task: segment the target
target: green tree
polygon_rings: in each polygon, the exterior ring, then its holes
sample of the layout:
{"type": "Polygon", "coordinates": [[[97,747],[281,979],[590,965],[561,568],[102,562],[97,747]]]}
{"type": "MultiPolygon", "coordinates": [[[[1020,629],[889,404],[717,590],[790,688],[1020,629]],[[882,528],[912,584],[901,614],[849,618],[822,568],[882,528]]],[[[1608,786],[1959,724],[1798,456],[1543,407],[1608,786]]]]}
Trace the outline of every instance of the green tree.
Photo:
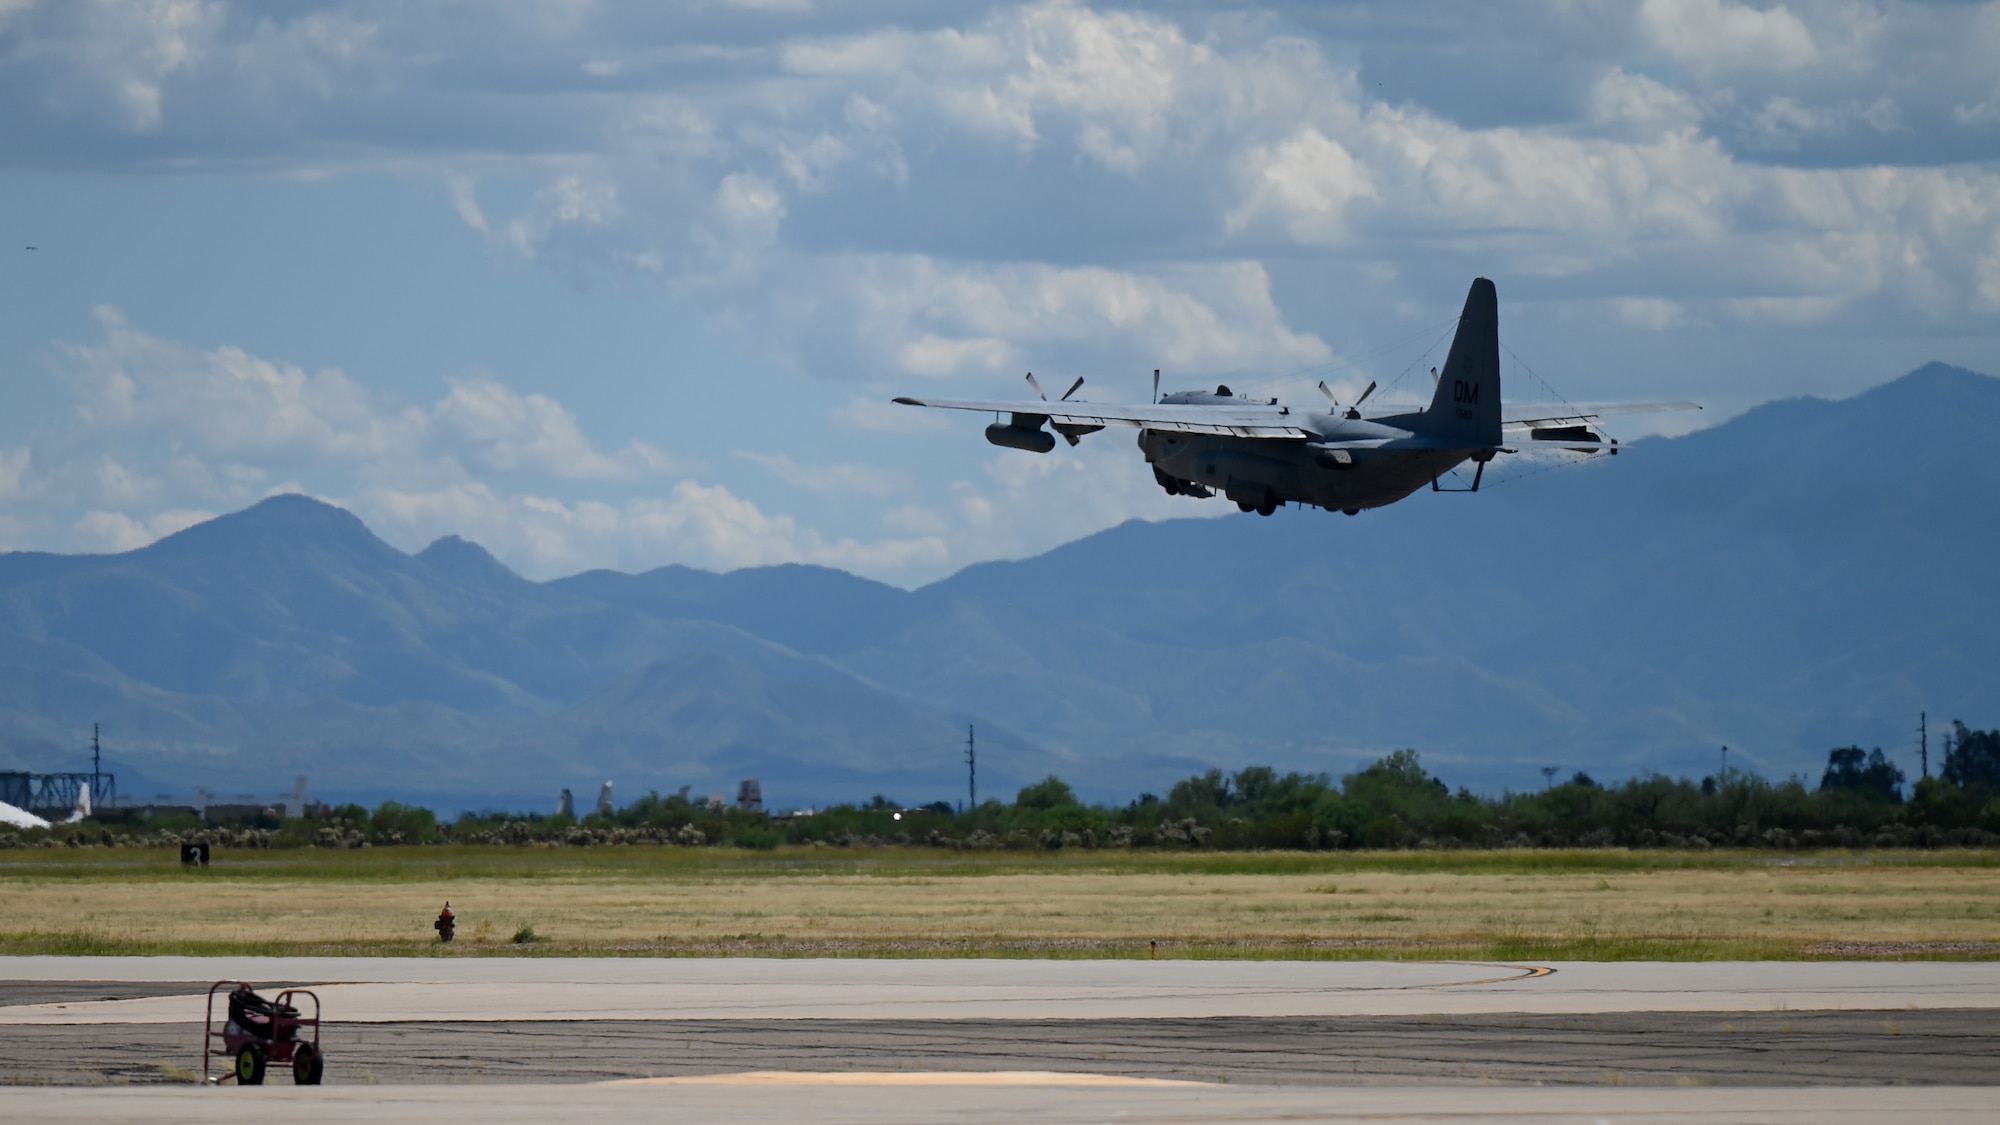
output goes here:
{"type": "Polygon", "coordinates": [[[1425,771],[1415,750],[1403,748],[1342,779],[1341,799],[1323,805],[1321,831],[1336,830],[1365,847],[1400,847],[1441,830],[1453,834],[1470,828],[1455,813],[1473,811],[1478,800],[1465,793],[1461,801],[1467,808],[1456,809],[1446,784],[1425,771]]]}
{"type": "Polygon", "coordinates": [[[1053,774],[1020,790],[1015,803],[1022,808],[1042,810],[1048,810],[1077,805],[1079,803],[1071,786],[1053,774]]]}
{"type": "Polygon", "coordinates": [[[1872,798],[1893,802],[1902,801],[1901,787],[1906,779],[1902,770],[1889,761],[1878,747],[1866,755],[1857,745],[1832,750],[1819,788],[1821,792],[1841,790],[1856,792],[1872,798]]]}
{"type": "Polygon", "coordinates": [[[1954,738],[1941,772],[1945,779],[1962,788],[1981,786],[1991,789],[2000,789],[2000,731],[1971,731],[1961,722],[1954,720],[1954,738]]]}
{"type": "Polygon", "coordinates": [[[377,842],[396,843],[422,843],[431,841],[437,834],[436,816],[430,809],[386,800],[373,813],[369,819],[377,842]]]}
{"type": "Polygon", "coordinates": [[[1176,783],[1169,792],[1166,804],[1167,815],[1178,819],[1191,817],[1200,821],[1209,822],[1219,819],[1221,812],[1233,802],[1235,796],[1228,778],[1220,769],[1212,769],[1203,774],[1193,776],[1176,783]]]}

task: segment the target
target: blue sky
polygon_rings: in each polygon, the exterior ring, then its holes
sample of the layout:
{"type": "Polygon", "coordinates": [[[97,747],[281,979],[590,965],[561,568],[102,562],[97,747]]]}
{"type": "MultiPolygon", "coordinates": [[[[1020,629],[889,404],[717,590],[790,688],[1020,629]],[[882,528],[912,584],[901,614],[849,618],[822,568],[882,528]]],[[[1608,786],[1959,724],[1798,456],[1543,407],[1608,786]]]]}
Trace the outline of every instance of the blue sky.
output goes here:
{"type": "Polygon", "coordinates": [[[1158,493],[1124,433],[1039,458],[983,444],[979,421],[887,406],[895,393],[1017,394],[1029,368],[1100,398],[1139,396],[1156,366],[1172,388],[1221,381],[1291,397],[1397,377],[1455,311],[1475,273],[1500,284],[1503,341],[1567,398],[1697,398],[1707,425],[1771,397],[1850,394],[1934,359],[2000,372],[2000,4],[1644,2],[1637,3],[1153,5],[852,3],[231,3],[220,0],[0,0],[0,549],[119,550],[289,488],[347,505],[402,548],[461,533],[538,579],[590,568],[823,562],[907,586],[984,559],[1027,555],[1124,520],[1234,511],[1158,493]]]}

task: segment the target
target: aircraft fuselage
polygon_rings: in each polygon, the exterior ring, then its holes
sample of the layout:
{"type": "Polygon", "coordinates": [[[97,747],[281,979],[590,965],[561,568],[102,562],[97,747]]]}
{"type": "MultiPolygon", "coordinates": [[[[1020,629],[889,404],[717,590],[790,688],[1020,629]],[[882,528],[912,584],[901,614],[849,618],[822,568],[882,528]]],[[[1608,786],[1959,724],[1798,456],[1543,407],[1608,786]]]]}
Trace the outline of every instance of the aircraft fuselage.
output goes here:
{"type": "Polygon", "coordinates": [[[1380,419],[1351,419],[1332,412],[1299,418],[1299,425],[1317,435],[1307,440],[1279,441],[1142,429],[1138,445],[1163,486],[1171,492],[1196,495],[1199,488],[1225,495],[1245,510],[1267,511],[1286,502],[1350,512],[1385,506],[1407,497],[1466,460],[1488,453],[1482,449],[1441,449],[1412,430],[1394,424],[1402,416],[1380,419]]]}

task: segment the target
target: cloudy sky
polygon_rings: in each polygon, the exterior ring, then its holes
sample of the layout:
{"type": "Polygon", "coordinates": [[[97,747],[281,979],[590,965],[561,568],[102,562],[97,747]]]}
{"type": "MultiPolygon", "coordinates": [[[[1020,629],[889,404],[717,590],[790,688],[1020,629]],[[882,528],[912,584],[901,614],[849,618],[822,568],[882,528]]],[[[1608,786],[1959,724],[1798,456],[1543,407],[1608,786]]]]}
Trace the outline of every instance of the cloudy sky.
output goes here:
{"type": "Polygon", "coordinates": [[[1017,394],[1028,369],[1100,399],[1141,397],[1156,366],[1172,388],[1222,380],[1287,396],[1398,378],[1434,343],[1478,273],[1497,280],[1510,362],[1569,398],[1693,397],[1709,424],[1776,396],[1851,394],[1935,358],[2000,373],[2000,4],[1690,0],[1123,6],[770,0],[261,3],[238,0],[0,0],[0,548],[119,551],[284,489],[345,504],[400,547],[465,534],[531,577],[678,562],[715,569],[809,560],[911,585],[982,559],[1026,555],[1123,520],[1234,511],[1161,495],[1121,431],[1041,458],[985,445],[979,419],[888,406],[895,393],[1017,394]]]}

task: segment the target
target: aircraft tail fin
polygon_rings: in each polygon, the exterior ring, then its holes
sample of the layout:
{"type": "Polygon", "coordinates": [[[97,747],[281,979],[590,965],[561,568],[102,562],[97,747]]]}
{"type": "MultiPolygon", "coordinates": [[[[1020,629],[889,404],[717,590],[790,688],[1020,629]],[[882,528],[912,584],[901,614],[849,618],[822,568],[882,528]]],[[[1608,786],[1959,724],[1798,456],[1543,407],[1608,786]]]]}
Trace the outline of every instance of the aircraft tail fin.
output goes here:
{"type": "Polygon", "coordinates": [[[1425,431],[1431,436],[1464,442],[1467,447],[1500,445],[1501,437],[1501,392],[1497,319],[1497,294],[1493,281],[1477,277],[1472,283],[1446,362],[1439,376],[1432,403],[1424,413],[1425,431]]]}

